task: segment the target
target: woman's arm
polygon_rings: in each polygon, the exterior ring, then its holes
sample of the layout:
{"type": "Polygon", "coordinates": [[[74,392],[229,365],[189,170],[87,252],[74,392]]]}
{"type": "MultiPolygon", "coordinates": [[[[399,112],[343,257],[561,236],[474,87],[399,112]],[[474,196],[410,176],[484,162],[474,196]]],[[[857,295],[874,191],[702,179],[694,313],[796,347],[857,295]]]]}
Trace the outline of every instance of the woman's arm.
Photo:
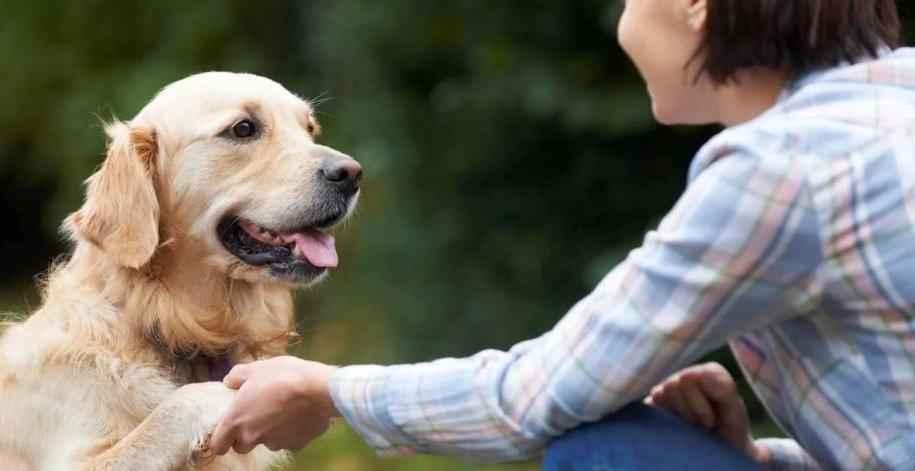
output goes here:
{"type": "Polygon", "coordinates": [[[765,449],[770,458],[768,464],[770,468],[774,470],[793,471],[817,471],[823,469],[794,439],[780,438],[763,438],[755,440],[757,445],[765,449]]]}
{"type": "Polygon", "coordinates": [[[817,221],[807,186],[805,169],[791,155],[761,156],[736,150],[701,170],[671,213],[590,295],[576,305],[551,332],[506,352],[486,351],[469,358],[388,367],[360,366],[341,368],[332,379],[331,389],[337,409],[374,449],[388,455],[416,452],[454,455],[481,461],[516,460],[536,456],[551,439],[581,423],[596,420],[645,395],[654,384],[735,336],[790,316],[810,311],[821,289],[815,275],[822,253],[817,221]]]}
{"type": "Polygon", "coordinates": [[[659,381],[735,336],[809,310],[820,293],[815,274],[822,252],[804,170],[790,154],[766,157],[735,150],[699,171],[681,199],[659,227],[584,299],[575,305],[551,332],[506,351],[485,351],[468,358],[398,366],[350,366],[331,373],[307,361],[293,379],[277,381],[269,371],[284,371],[271,360],[245,368],[264,373],[240,383],[239,398],[214,435],[215,451],[224,451],[233,444],[244,449],[258,443],[305,445],[306,438],[286,436],[297,427],[320,430],[332,408],[323,406],[332,394],[334,407],[379,453],[393,455],[416,452],[452,455],[483,462],[525,459],[537,455],[551,439],[584,422],[596,421],[632,401],[639,400],[659,381]]]}

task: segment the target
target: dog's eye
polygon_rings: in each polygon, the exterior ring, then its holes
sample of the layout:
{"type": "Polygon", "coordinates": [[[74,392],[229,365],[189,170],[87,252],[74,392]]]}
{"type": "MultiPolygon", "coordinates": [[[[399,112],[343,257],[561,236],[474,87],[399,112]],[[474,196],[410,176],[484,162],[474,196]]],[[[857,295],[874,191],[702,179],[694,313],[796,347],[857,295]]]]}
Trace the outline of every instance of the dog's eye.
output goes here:
{"type": "Polygon", "coordinates": [[[318,137],[321,133],[321,126],[312,120],[309,120],[306,125],[306,129],[309,135],[313,138],[318,137]]]}
{"type": "Polygon", "coordinates": [[[255,135],[257,131],[256,125],[252,121],[248,120],[243,120],[233,125],[230,129],[230,133],[231,137],[241,139],[246,139],[251,137],[255,135]]]}

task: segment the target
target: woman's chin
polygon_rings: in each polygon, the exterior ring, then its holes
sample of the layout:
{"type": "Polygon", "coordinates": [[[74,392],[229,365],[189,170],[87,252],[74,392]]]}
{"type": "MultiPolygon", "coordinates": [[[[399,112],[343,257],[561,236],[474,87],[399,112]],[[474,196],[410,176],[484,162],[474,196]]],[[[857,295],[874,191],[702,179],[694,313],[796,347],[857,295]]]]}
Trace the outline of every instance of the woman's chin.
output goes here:
{"type": "Polygon", "coordinates": [[[684,124],[681,120],[682,117],[676,113],[672,113],[670,110],[658,105],[654,102],[652,104],[652,112],[655,119],[659,124],[666,125],[671,125],[684,124]]]}
{"type": "Polygon", "coordinates": [[[716,122],[714,118],[709,116],[705,113],[696,113],[697,110],[687,110],[677,107],[666,107],[657,103],[656,101],[652,101],[652,112],[655,119],[659,124],[666,125],[704,125],[716,122]]]}

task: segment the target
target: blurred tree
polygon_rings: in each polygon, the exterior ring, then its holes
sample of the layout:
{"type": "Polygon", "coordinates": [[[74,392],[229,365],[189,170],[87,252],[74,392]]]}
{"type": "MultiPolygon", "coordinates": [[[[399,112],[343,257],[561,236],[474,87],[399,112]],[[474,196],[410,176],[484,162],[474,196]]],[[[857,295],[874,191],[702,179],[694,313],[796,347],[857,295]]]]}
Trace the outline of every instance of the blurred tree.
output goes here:
{"type": "Polygon", "coordinates": [[[377,342],[374,329],[363,329],[354,345],[376,345],[381,348],[353,358],[378,361],[427,358],[432,355],[461,354],[492,346],[503,347],[547,328],[638,240],[651,221],[666,210],[683,187],[689,157],[711,130],[658,130],[653,123],[643,85],[616,45],[614,26],[621,7],[616,2],[421,2],[397,0],[375,5],[353,2],[324,3],[315,21],[311,58],[335,100],[326,108],[335,115],[325,118],[329,139],[362,160],[369,174],[362,213],[352,227],[351,262],[325,289],[320,311],[345,324],[367,318],[386,331],[381,338],[404,338],[408,341],[377,342]]]}

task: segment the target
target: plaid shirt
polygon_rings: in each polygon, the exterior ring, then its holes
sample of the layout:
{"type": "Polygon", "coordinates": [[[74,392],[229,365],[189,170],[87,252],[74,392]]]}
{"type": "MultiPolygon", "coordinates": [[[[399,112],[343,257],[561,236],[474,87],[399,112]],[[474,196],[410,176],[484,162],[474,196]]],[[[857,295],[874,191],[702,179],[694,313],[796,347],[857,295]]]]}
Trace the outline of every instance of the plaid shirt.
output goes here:
{"type": "Polygon", "coordinates": [[[538,455],[551,439],[584,422],[595,421],[631,402],[642,399],[654,384],[728,341],[752,386],[772,416],[792,439],[764,439],[780,468],[912,469],[915,465],[915,50],[899,49],[876,60],[809,75],[785,91],[775,106],[750,122],[724,130],[702,148],[691,165],[688,188],[657,229],[549,332],[505,351],[485,351],[468,358],[395,366],[353,366],[340,369],[332,381],[332,394],[339,411],[373,448],[388,456],[416,452],[453,455],[481,462],[524,459],[538,455]]]}

